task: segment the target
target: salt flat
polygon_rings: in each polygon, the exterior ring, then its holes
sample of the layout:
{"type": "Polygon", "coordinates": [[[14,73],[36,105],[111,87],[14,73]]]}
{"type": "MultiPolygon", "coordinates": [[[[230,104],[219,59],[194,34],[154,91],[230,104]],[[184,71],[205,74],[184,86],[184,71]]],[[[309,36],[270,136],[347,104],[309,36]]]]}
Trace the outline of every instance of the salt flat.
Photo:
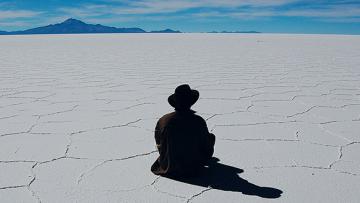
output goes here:
{"type": "Polygon", "coordinates": [[[222,34],[105,34],[101,35],[58,35],[0,36],[0,202],[268,202],[359,202],[360,195],[360,36],[324,35],[222,34]],[[155,176],[150,171],[150,166],[157,157],[153,132],[157,119],[173,109],[167,103],[167,98],[179,84],[187,83],[200,92],[200,99],[192,108],[207,120],[208,127],[216,136],[215,155],[223,166],[235,169],[216,176],[225,183],[213,182],[209,185],[181,182],[155,176]],[[243,194],[241,185],[245,183],[282,190],[281,197],[274,199],[262,198],[257,190],[253,195],[243,194]]]}

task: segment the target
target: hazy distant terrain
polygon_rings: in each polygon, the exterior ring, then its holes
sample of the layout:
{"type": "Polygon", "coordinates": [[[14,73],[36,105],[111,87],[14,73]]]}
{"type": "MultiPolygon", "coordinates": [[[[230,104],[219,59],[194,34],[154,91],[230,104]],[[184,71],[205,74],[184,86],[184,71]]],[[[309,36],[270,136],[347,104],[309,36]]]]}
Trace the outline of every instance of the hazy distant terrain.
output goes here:
{"type": "MultiPolygon", "coordinates": [[[[90,35],[54,35],[0,36],[0,202],[268,202],[358,202],[360,183],[360,36],[319,35],[221,34],[155,34],[147,35],[125,34],[94,34],[90,35]],[[167,103],[167,98],[179,84],[187,83],[200,92],[200,99],[192,108],[207,120],[208,127],[216,136],[215,155],[223,164],[244,170],[238,176],[247,181],[258,186],[275,188],[284,191],[280,198],[271,200],[238,192],[231,192],[236,186],[216,190],[216,183],[209,188],[156,177],[150,171],[150,166],[157,157],[153,132],[157,119],[164,114],[173,110],[167,103]]],[[[219,174],[226,178],[230,174],[219,174]]]]}
{"type": "Polygon", "coordinates": [[[133,27],[131,28],[121,28],[105,26],[100,24],[89,24],[79,20],[70,18],[60,23],[43,26],[20,31],[14,31],[8,32],[4,31],[0,31],[0,35],[21,35],[44,34],[73,34],[96,33],[180,33],[180,31],[176,31],[169,29],[148,32],[140,28],[133,27]]]}

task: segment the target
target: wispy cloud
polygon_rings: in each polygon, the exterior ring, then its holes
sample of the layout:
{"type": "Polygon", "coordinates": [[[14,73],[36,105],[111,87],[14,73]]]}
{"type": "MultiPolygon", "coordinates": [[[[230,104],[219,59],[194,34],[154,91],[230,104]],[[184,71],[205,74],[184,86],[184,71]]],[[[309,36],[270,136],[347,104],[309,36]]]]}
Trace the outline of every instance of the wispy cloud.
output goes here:
{"type": "Polygon", "coordinates": [[[72,7],[62,7],[57,9],[58,12],[65,14],[69,16],[76,17],[93,17],[111,13],[111,7],[107,5],[102,5],[91,4],[87,5],[81,5],[81,6],[76,8],[72,7]]]}
{"type": "Polygon", "coordinates": [[[337,5],[332,4],[328,5],[321,4],[309,5],[304,6],[300,8],[296,7],[285,8],[279,8],[270,6],[264,7],[251,7],[241,8],[226,10],[222,12],[218,11],[212,11],[198,12],[193,14],[193,16],[201,18],[218,17],[227,17],[243,19],[250,19],[268,17],[299,17],[310,18],[314,20],[317,20],[329,22],[333,21],[336,22],[357,22],[360,17],[360,4],[355,4],[349,1],[342,5],[337,1],[337,5]]]}
{"type": "MultiPolygon", "coordinates": [[[[220,1],[216,0],[172,0],[167,1],[159,0],[143,0],[139,1],[125,1],[127,6],[121,6],[117,8],[110,10],[118,14],[146,14],[167,13],[171,13],[190,9],[201,8],[233,8],[246,6],[255,7],[259,7],[278,6],[287,4],[292,3],[299,0],[224,0],[220,1]]],[[[124,1],[110,0],[113,2],[120,2],[124,3],[124,1]]]]}
{"type": "Polygon", "coordinates": [[[360,17],[360,4],[353,1],[341,0],[335,0],[324,2],[320,0],[316,2],[295,0],[224,0],[220,1],[216,0],[170,0],[166,1],[160,0],[142,0],[138,1],[120,0],[105,0],[105,2],[111,2],[114,4],[87,4],[77,8],[61,8],[57,10],[70,16],[84,18],[92,18],[107,15],[105,18],[124,18],[131,16],[131,20],[137,16],[142,17],[148,15],[153,15],[160,14],[160,17],[167,18],[166,14],[174,14],[181,12],[192,10],[196,10],[189,13],[181,13],[182,16],[205,18],[227,17],[243,19],[250,19],[268,17],[298,17],[317,18],[323,20],[324,18],[333,19],[355,18],[360,17]],[[300,2],[302,6],[285,6],[292,5],[300,2]]]}
{"type": "Polygon", "coordinates": [[[171,1],[159,1],[153,0],[151,1],[135,1],[131,3],[130,3],[128,8],[120,8],[113,10],[118,13],[123,14],[142,14],[161,13],[168,13],[175,12],[188,9],[195,8],[199,6],[197,2],[189,1],[169,0],[171,1]]]}
{"type": "Polygon", "coordinates": [[[9,26],[13,27],[14,26],[26,26],[30,25],[30,23],[26,21],[10,21],[8,22],[0,22],[0,26],[8,27],[9,26]]]}
{"type": "Polygon", "coordinates": [[[33,11],[29,10],[0,10],[0,20],[6,19],[23,18],[29,18],[37,16],[41,14],[42,12],[33,11]]]}
{"type": "Polygon", "coordinates": [[[321,8],[297,9],[292,10],[288,11],[283,14],[285,16],[292,16],[311,17],[319,17],[324,18],[328,17],[333,18],[353,17],[357,16],[360,17],[360,6],[358,5],[344,5],[342,6],[325,6],[321,8]]]}
{"type": "Polygon", "coordinates": [[[278,6],[285,5],[291,3],[299,1],[300,0],[224,0],[220,1],[214,0],[197,0],[198,3],[203,7],[230,7],[230,8],[246,6],[255,7],[259,7],[278,6]]]}
{"type": "MultiPolygon", "coordinates": [[[[98,0],[76,1],[47,1],[44,7],[40,6],[35,8],[32,6],[27,6],[18,1],[3,0],[0,4],[0,26],[8,27],[12,30],[15,26],[24,27],[31,22],[31,25],[40,25],[57,23],[71,17],[80,19],[90,23],[95,23],[106,24],[115,26],[130,25],[149,25],[154,24],[165,27],[167,22],[173,25],[190,23],[203,22],[210,24],[211,21],[222,22],[237,22],[244,21],[251,22],[256,22],[260,20],[275,20],[279,19],[291,20],[295,18],[299,18],[316,22],[356,23],[360,22],[360,2],[355,0],[319,0],[315,1],[311,0],[135,0],[98,0]],[[133,22],[127,23],[120,24],[123,22],[133,22]]],[[[27,0],[27,2],[35,2],[38,0],[27,0]]]]}
{"type": "Polygon", "coordinates": [[[110,24],[126,22],[135,21],[137,20],[137,18],[129,16],[125,17],[121,17],[111,18],[86,18],[86,20],[88,23],[99,24],[110,24]]]}
{"type": "Polygon", "coordinates": [[[170,0],[166,1],[162,0],[142,0],[138,1],[122,0],[106,0],[101,4],[84,4],[76,8],[70,7],[64,7],[56,9],[64,15],[89,20],[92,22],[117,22],[132,21],[142,19],[146,16],[146,20],[151,21],[158,21],[171,18],[179,18],[209,17],[232,17],[251,18],[265,16],[270,16],[270,11],[267,10],[254,12],[254,10],[234,12],[245,7],[257,8],[258,9],[284,5],[298,1],[299,0],[225,0],[221,1],[215,0],[170,0]],[[216,9],[220,8],[225,9],[230,9],[232,12],[217,11],[208,13],[200,12],[183,13],[192,9],[203,9],[201,8],[216,9]],[[178,15],[176,14],[180,12],[184,12],[178,15]],[[110,2],[110,4],[106,4],[106,2],[110,2]]]}

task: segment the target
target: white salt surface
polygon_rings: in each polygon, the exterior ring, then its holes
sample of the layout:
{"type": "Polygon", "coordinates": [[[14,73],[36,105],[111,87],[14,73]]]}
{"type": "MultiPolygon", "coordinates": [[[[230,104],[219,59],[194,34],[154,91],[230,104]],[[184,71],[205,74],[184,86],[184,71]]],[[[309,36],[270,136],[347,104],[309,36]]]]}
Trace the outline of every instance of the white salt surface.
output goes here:
{"type": "Polygon", "coordinates": [[[360,36],[314,35],[217,34],[104,34],[100,35],[58,35],[0,36],[0,202],[267,202],[360,202],[360,36]],[[200,99],[192,108],[207,120],[208,127],[216,136],[215,156],[219,158],[221,164],[244,170],[236,174],[216,174],[230,181],[227,187],[219,187],[185,183],[155,176],[150,171],[150,167],[157,156],[154,145],[153,132],[157,119],[173,109],[167,104],[167,98],[179,84],[188,83],[200,92],[200,99]],[[262,187],[276,188],[283,192],[280,198],[269,199],[241,193],[244,189],[231,183],[241,180],[262,187]]]}

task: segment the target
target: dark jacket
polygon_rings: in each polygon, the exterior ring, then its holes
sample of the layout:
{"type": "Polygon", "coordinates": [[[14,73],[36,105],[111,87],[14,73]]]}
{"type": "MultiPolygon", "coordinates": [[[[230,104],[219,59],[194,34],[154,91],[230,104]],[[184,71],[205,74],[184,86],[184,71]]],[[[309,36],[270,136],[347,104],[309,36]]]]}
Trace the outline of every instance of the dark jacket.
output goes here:
{"type": "Polygon", "coordinates": [[[171,176],[182,176],[195,175],[206,163],[212,156],[214,151],[215,136],[209,132],[205,120],[201,117],[195,114],[195,112],[191,110],[185,111],[177,111],[164,115],[157,123],[155,130],[155,140],[160,156],[151,167],[151,171],[156,175],[171,176]]]}

